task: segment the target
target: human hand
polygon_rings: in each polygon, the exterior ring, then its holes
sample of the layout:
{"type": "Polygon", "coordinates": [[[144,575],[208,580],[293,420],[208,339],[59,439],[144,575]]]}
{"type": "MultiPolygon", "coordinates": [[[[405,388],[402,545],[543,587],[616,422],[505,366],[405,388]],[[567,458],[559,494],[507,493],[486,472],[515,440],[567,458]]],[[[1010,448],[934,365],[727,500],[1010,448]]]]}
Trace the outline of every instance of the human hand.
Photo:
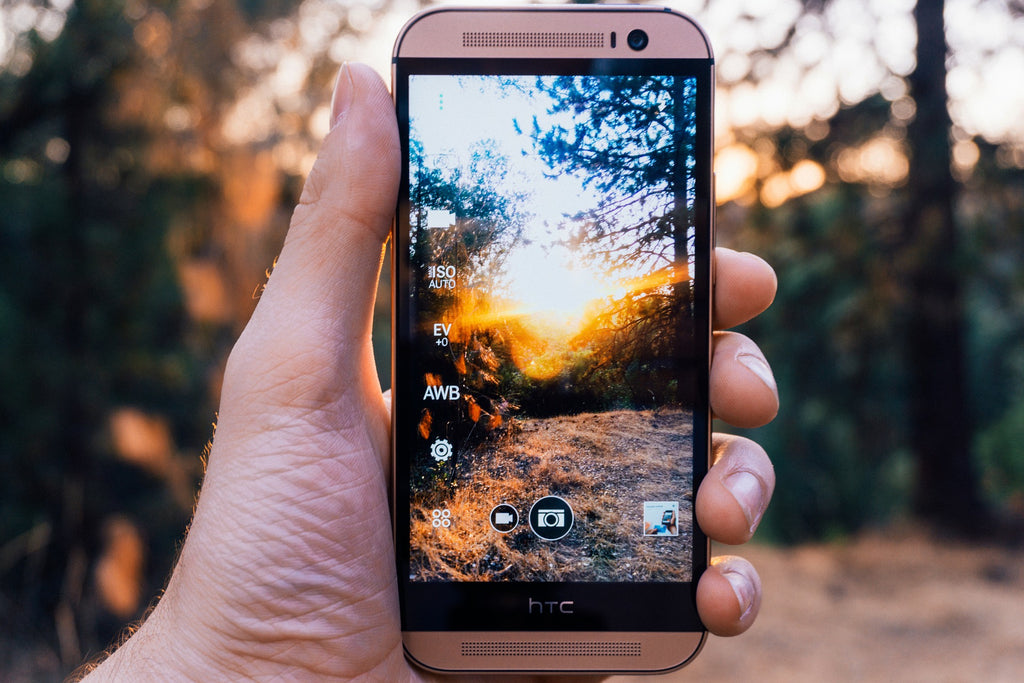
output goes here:
{"type": "MultiPolygon", "coordinates": [[[[340,71],[332,105],[333,127],[308,178],[283,249],[252,318],[232,352],[226,368],[218,425],[199,502],[182,553],[163,597],[137,632],[93,673],[98,678],[286,678],[407,680],[421,675],[406,663],[402,651],[388,492],[390,428],[388,397],[380,392],[370,339],[372,308],[384,244],[392,224],[400,171],[398,136],[393,104],[381,79],[367,67],[351,64],[340,71]]],[[[697,494],[697,520],[712,539],[739,544],[751,536],[771,494],[775,479],[765,452],[747,439],[715,436],[715,461],[697,494]]],[[[711,383],[713,411],[721,418],[745,427],[773,418],[779,402],[770,370],[754,343],[738,334],[718,332],[715,338],[711,383]]],[[[701,617],[712,633],[741,633],[754,620],[760,600],[760,583],[752,567],[740,558],[718,558],[700,581],[697,597],[701,617]]],[[[775,293],[772,270],[757,257],[718,250],[715,328],[731,327],[765,309],[775,293]]]]}

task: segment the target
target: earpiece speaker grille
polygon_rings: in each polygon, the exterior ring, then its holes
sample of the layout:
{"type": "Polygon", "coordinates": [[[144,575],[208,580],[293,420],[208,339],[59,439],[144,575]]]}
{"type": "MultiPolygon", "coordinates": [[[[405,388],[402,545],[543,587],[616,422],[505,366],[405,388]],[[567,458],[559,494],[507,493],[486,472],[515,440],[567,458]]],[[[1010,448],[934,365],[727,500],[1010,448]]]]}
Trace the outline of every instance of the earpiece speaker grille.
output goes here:
{"type": "Polygon", "coordinates": [[[604,33],[598,32],[463,32],[463,47],[510,48],[600,48],[604,47],[604,33]]]}

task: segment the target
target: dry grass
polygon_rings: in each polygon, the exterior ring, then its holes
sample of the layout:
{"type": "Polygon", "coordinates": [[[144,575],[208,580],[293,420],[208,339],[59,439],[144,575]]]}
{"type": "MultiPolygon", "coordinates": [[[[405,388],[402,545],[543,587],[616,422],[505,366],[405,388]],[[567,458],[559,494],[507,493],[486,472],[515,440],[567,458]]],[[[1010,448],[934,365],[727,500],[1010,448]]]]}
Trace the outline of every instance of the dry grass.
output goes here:
{"type": "Polygon", "coordinates": [[[484,443],[469,453],[461,453],[462,466],[447,500],[424,495],[413,501],[411,532],[413,575],[422,580],[491,581],[495,580],[628,581],[688,580],[691,532],[686,523],[692,516],[690,451],[692,447],[690,414],[679,410],[618,411],[518,420],[501,439],[484,443]],[[545,543],[531,532],[525,519],[533,502],[547,495],[558,495],[569,501],[575,514],[574,528],[563,540],[545,543]],[[647,500],[679,500],[680,536],[675,538],[643,538],[642,533],[643,502],[647,500]],[[499,534],[487,523],[491,508],[500,503],[510,503],[520,511],[521,524],[510,534],[499,534]],[[453,523],[449,528],[435,528],[430,521],[432,509],[449,509],[453,523]]]}

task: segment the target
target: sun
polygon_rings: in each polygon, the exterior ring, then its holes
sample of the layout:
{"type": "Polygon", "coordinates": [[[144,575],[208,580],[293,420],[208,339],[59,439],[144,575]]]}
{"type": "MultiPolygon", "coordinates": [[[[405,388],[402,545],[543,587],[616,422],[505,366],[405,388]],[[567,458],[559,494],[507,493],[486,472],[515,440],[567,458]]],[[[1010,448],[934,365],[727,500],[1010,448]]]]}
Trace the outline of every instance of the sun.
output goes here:
{"type": "Polygon", "coordinates": [[[511,254],[505,268],[509,278],[508,297],[516,302],[522,315],[534,321],[538,326],[563,328],[573,332],[581,326],[588,309],[593,302],[614,293],[618,287],[612,279],[590,267],[562,244],[543,245],[531,244],[511,254]]]}

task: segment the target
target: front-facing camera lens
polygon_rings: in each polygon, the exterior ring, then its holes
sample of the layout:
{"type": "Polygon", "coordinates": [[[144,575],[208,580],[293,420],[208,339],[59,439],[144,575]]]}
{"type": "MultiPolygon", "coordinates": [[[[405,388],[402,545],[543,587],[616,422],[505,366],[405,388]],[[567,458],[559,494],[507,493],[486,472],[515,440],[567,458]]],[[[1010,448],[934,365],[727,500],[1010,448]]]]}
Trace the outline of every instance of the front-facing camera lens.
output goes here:
{"type": "Polygon", "coordinates": [[[632,50],[639,51],[647,47],[649,40],[647,33],[640,29],[634,29],[627,35],[627,43],[632,50]]]}

